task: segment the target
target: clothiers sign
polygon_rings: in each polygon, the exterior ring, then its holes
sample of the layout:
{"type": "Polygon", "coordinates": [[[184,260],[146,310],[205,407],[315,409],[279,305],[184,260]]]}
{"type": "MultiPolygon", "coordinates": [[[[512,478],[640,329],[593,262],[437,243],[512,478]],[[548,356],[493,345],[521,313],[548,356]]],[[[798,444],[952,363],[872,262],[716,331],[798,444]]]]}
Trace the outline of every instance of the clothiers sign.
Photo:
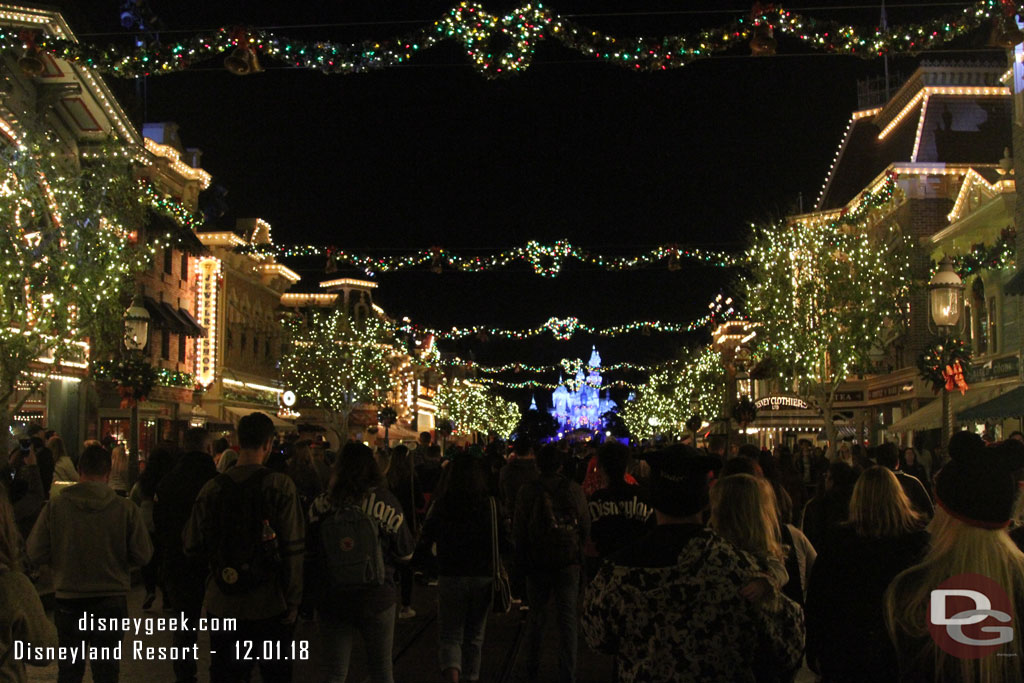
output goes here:
{"type": "Polygon", "coordinates": [[[791,396],[769,396],[756,400],[755,407],[759,410],[767,409],[776,410],[783,408],[788,408],[807,409],[808,405],[805,401],[797,397],[791,396]]]}
{"type": "Polygon", "coordinates": [[[1019,371],[1019,357],[1015,355],[997,359],[984,363],[973,364],[965,373],[965,380],[970,384],[997,379],[1017,376],[1019,371]]]}

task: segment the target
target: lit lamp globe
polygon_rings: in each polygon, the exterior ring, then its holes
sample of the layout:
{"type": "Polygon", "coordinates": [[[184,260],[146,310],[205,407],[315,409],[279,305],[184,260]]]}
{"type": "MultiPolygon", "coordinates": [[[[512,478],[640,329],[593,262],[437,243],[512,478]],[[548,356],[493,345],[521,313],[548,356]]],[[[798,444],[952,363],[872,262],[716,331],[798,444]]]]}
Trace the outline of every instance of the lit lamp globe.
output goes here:
{"type": "Polygon", "coordinates": [[[148,341],[148,333],[150,321],[150,315],[146,309],[133,300],[132,304],[126,311],[124,317],[124,345],[130,351],[139,351],[145,348],[148,341]]]}
{"type": "Polygon", "coordinates": [[[960,319],[963,305],[963,294],[964,286],[961,279],[954,270],[951,259],[947,255],[940,263],[940,267],[929,283],[929,292],[931,317],[935,327],[948,329],[956,327],[960,319]]]}

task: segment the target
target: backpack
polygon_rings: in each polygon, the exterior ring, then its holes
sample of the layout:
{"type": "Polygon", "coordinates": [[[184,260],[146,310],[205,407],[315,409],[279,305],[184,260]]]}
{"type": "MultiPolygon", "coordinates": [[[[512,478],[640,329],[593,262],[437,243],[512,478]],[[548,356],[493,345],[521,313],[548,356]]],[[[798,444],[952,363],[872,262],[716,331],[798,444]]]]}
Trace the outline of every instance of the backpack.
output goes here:
{"type": "Polygon", "coordinates": [[[265,523],[271,519],[262,489],[263,480],[271,471],[262,467],[244,481],[238,482],[226,473],[218,475],[217,480],[220,486],[205,535],[206,545],[210,552],[210,567],[213,576],[224,595],[237,595],[249,593],[261,585],[276,580],[282,567],[276,539],[264,543],[263,534],[265,523]]]}
{"type": "Polygon", "coordinates": [[[580,523],[577,504],[568,480],[561,476],[555,488],[550,491],[543,481],[536,481],[537,495],[528,525],[528,536],[530,552],[535,567],[549,570],[560,569],[581,562],[582,552],[580,537],[580,523]]]}
{"type": "Polygon", "coordinates": [[[331,512],[320,522],[320,534],[325,556],[327,573],[332,587],[340,589],[373,587],[383,585],[385,578],[385,570],[379,524],[358,505],[349,505],[331,512]]]}

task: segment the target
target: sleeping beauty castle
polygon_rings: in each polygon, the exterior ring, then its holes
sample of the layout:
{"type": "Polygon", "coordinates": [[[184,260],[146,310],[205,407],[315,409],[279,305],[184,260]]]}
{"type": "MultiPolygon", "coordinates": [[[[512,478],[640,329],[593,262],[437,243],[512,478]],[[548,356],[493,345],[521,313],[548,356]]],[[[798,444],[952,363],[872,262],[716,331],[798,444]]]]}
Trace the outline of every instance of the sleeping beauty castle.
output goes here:
{"type": "MultiPolygon", "coordinates": [[[[574,380],[568,385],[560,375],[558,386],[552,394],[553,407],[548,411],[559,424],[560,431],[567,432],[578,429],[597,430],[605,429],[602,415],[616,408],[616,404],[607,394],[607,390],[601,391],[602,379],[600,372],[601,358],[595,347],[586,366],[580,365],[574,380]],[[584,369],[589,372],[585,376],[584,369]]],[[[531,408],[536,409],[535,400],[531,408]]]]}

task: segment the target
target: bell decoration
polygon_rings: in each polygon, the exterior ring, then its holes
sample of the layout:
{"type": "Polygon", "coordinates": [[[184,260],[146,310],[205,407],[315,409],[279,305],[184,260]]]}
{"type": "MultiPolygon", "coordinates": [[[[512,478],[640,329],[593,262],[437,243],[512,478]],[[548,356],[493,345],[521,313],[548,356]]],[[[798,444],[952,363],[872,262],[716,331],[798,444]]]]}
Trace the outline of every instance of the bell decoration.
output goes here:
{"type": "Polygon", "coordinates": [[[753,56],[775,56],[778,42],[774,39],[772,28],[766,24],[759,24],[753,28],[753,36],[750,42],[750,48],[753,56]]]}
{"type": "Polygon", "coordinates": [[[262,72],[263,70],[259,63],[257,56],[254,50],[249,47],[239,46],[232,51],[229,56],[225,58],[224,63],[226,69],[233,74],[241,76],[262,72]]]}
{"type": "Polygon", "coordinates": [[[989,46],[1006,49],[1011,49],[1022,42],[1024,42],[1024,34],[1016,24],[1015,19],[1011,16],[993,18],[991,32],[989,42],[989,46]]]}
{"type": "Polygon", "coordinates": [[[25,51],[17,61],[19,67],[27,76],[34,77],[41,76],[45,71],[45,65],[42,59],[42,53],[35,41],[35,33],[30,31],[24,31],[19,35],[25,46],[25,51]]]}

